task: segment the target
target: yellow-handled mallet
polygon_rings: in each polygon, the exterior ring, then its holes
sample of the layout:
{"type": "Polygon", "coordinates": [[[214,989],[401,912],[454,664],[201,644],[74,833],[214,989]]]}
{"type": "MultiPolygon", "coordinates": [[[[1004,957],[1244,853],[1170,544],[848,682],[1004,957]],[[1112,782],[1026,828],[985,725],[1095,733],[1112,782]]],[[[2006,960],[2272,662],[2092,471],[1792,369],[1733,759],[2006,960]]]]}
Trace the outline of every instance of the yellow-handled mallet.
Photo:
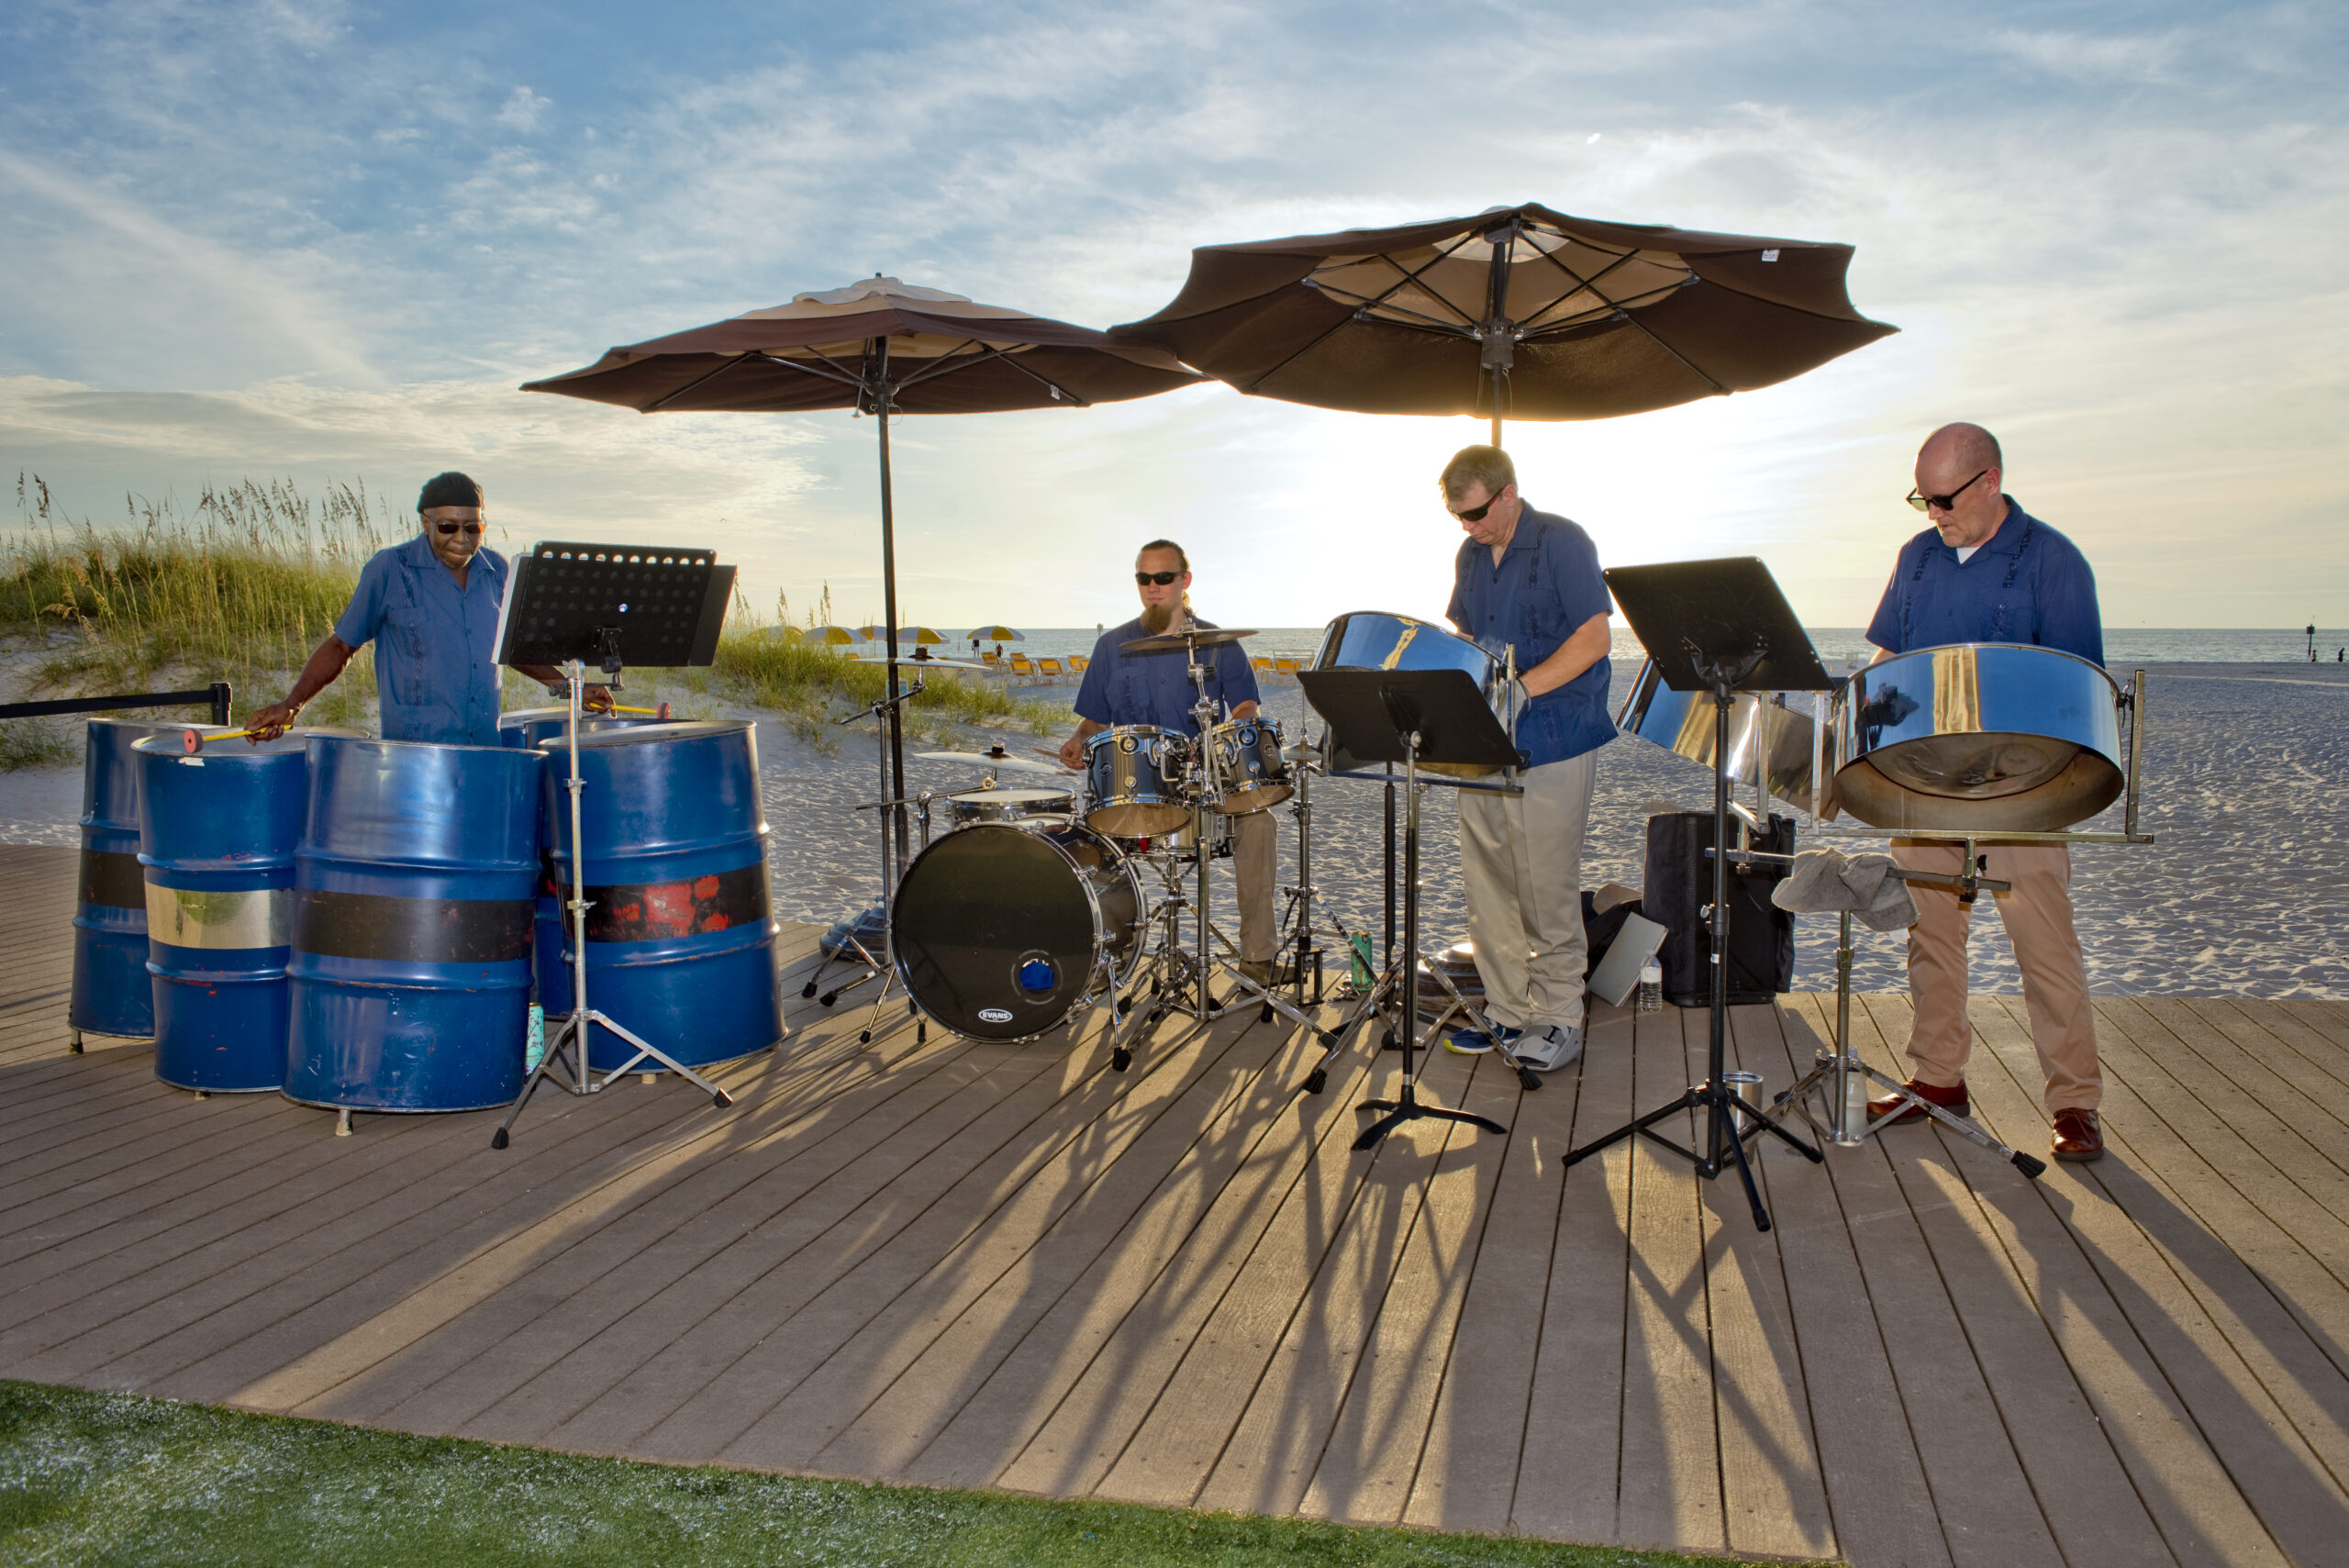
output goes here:
{"type": "Polygon", "coordinates": [[[252,733],[249,727],[228,726],[224,727],[201,726],[185,728],[182,736],[184,751],[192,755],[200,752],[207,740],[230,736],[250,739],[252,733]]]}
{"type": "Polygon", "coordinates": [[[615,714],[642,715],[654,717],[660,722],[670,722],[673,718],[673,708],[670,703],[662,702],[656,707],[637,706],[615,705],[611,710],[615,714]]]}

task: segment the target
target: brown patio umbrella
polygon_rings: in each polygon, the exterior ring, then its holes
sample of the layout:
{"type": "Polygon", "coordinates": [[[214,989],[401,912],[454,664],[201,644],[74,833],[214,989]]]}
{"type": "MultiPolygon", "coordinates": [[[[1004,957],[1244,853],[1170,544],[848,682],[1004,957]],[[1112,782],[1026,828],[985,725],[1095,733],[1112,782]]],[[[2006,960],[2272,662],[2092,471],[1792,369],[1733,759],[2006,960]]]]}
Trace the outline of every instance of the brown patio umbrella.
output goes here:
{"type": "MultiPolygon", "coordinates": [[[[1099,331],[876,275],[841,289],[797,295],[791,303],[607,351],[595,365],[525,384],[521,390],[553,393],[652,412],[677,411],[801,412],[852,407],[877,418],[888,694],[899,695],[889,415],[970,413],[1095,404],[1151,395],[1199,381],[1163,349],[1135,341],[1114,341],[1099,331]]],[[[894,702],[888,711],[892,794],[904,797],[902,726],[894,702]]]]}
{"type": "Polygon", "coordinates": [[[1152,317],[1110,329],[1114,339],[1160,346],[1247,394],[1362,413],[1489,416],[1497,446],[1503,418],[1583,419],[1623,415],[1776,384],[1897,330],[1857,315],[1844,287],[1852,247],[1598,221],[1529,204],[1463,217],[1398,227],[1197,248],[1181,294],[1152,317]]]}

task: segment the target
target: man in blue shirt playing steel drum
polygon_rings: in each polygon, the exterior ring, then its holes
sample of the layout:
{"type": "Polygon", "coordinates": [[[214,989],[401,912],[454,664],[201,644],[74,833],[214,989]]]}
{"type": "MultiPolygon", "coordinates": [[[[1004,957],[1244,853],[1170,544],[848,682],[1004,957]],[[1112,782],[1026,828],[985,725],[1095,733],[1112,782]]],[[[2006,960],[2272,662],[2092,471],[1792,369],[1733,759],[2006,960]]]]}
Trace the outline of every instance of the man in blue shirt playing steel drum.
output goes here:
{"type": "MultiPolygon", "coordinates": [[[[330,634],[310,656],[286,699],[257,711],[249,721],[248,732],[263,740],[282,734],[311,699],[337,679],[361,647],[373,640],[384,740],[496,746],[500,673],[495,661],[495,635],[509,573],[506,558],[481,546],[484,519],[481,486],[464,473],[438,474],[424,485],[417,504],[422,526],[417,538],[376,552],[364,566],[352,598],[330,634]]],[[[519,666],[559,695],[567,689],[562,673],[548,666],[519,666]]],[[[609,712],[612,698],[605,686],[587,687],[586,706],[609,712]]]]}
{"type": "MultiPolygon", "coordinates": [[[[1061,761],[1071,769],[1084,769],[1085,741],[1114,726],[1147,725],[1190,737],[1199,732],[1191,709],[1199,697],[1183,651],[1125,654],[1122,643],[1178,628],[1189,610],[1187,591],[1193,579],[1185,551],[1172,540],[1157,539],[1143,546],[1135,561],[1135,579],[1142,608],[1138,617],[1103,634],[1097,641],[1073,706],[1081,722],[1060,750],[1061,761]]],[[[1269,984],[1279,943],[1274,903],[1277,840],[1273,812],[1261,811],[1231,817],[1234,874],[1240,908],[1241,973],[1259,985],[1269,984]]],[[[1255,717],[1259,710],[1259,689],[1249,660],[1237,642],[1202,651],[1209,669],[1206,695],[1218,708],[1217,721],[1255,717]]],[[[1198,628],[1211,628],[1214,623],[1192,617],[1198,628]]]]}
{"type": "MultiPolygon", "coordinates": [[[[1516,777],[1521,797],[1463,788],[1458,794],[1458,840],[1469,926],[1488,1018],[1520,1062],[1544,1071],[1572,1063],[1583,1051],[1586,940],[1582,913],[1580,860],[1596,777],[1596,753],[1615,733],[1608,712],[1610,597],[1590,538],[1575,523],[1524,505],[1510,458],[1497,447],[1479,445],[1456,452],[1440,476],[1445,506],[1467,535],[1455,557],[1455,588],[1446,613],[1461,632],[1497,657],[1513,649],[1517,678],[1495,702],[1505,721],[1514,715],[1514,737],[1525,765],[1516,777]]],[[[1474,1031],[1452,1035],[1449,1048],[1470,1052],[1490,1050],[1494,1041],[1474,1031]]]]}
{"type": "MultiPolygon", "coordinates": [[[[1904,545],[1866,637],[1882,657],[1963,642],[2007,642],[2051,647],[2103,663],[2100,615],[2092,571],[2073,541],[2024,511],[2002,492],[2002,455],[1997,440],[1981,427],[1958,422],[1935,430],[1918,454],[1909,502],[1933,522],[1904,545]]],[[[2011,891],[1993,895],[2020,967],[2058,1160],[2091,1161],[2104,1151],[2098,1110],[2101,1086],[2094,1017],[2069,895],[2070,860],[2064,844],[1981,845],[1988,877],[2011,883],[2011,891]]],[[[1970,910],[1953,891],[1916,884],[1917,922],[1910,928],[1909,964],[1913,1005],[1909,1088],[1920,1097],[1965,1115],[1970,1105],[1963,1076],[1974,1038],[1967,1015],[1967,940],[1970,910]]],[[[1905,868],[1955,873],[1963,870],[1964,848],[1957,843],[1894,840],[1894,858],[1905,868]]],[[[1925,1113],[1890,1095],[1871,1103],[1871,1117],[1923,1120],[1925,1113]]]]}

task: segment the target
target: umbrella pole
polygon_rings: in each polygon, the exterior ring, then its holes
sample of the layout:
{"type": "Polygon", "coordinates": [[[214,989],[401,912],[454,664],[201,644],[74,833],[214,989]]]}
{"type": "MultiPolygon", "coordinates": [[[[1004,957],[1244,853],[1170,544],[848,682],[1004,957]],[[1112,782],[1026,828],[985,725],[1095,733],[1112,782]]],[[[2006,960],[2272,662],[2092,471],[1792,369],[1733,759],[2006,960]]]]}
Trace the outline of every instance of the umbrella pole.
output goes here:
{"type": "MultiPolygon", "coordinates": [[[[886,650],[886,694],[888,697],[889,799],[903,800],[905,789],[897,655],[897,618],[895,575],[893,501],[889,444],[890,385],[887,376],[887,339],[872,339],[873,390],[877,419],[886,650]]],[[[909,854],[908,830],[902,808],[887,808],[894,822],[897,866],[902,869],[909,854]]],[[[885,908],[894,896],[894,886],[885,888],[885,908]]]]}

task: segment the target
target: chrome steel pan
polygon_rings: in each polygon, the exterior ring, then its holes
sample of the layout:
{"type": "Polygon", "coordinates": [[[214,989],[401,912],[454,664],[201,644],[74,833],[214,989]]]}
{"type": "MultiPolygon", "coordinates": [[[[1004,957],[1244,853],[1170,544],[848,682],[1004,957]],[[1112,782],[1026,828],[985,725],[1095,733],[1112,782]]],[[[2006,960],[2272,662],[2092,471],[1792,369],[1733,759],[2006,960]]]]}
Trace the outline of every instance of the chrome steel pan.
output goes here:
{"type": "MultiPolygon", "coordinates": [[[[1807,810],[1810,808],[1813,735],[1810,692],[1739,694],[1733,698],[1730,717],[1728,774],[1735,784],[1752,781],[1758,748],[1769,793],[1807,810]]],[[[1618,730],[1651,741],[1710,769],[1714,761],[1716,717],[1710,694],[1677,692],[1665,685],[1653,659],[1644,662],[1617,717],[1618,730]]],[[[1831,818],[1836,814],[1832,772],[1821,814],[1831,818]]]]}
{"type": "MultiPolygon", "coordinates": [[[[1387,612],[1352,612],[1330,621],[1312,669],[1410,670],[1457,668],[1470,673],[1481,692],[1490,695],[1498,684],[1499,662],[1481,646],[1441,626],[1387,612]]],[[[1459,777],[1482,777],[1499,771],[1475,765],[1422,763],[1422,771],[1459,777]]],[[[1328,765],[1330,772],[1350,772],[1364,766],[1331,744],[1328,765]]]]}
{"type": "Polygon", "coordinates": [[[1870,826],[1896,829],[2057,831],[2091,818],[2121,795],[2125,784],[2117,685],[2101,667],[2065,651],[2028,645],[1971,643],[1920,650],[1880,661],[1857,673],[1836,699],[1831,717],[1837,792],[1843,809],[1870,826]]]}

